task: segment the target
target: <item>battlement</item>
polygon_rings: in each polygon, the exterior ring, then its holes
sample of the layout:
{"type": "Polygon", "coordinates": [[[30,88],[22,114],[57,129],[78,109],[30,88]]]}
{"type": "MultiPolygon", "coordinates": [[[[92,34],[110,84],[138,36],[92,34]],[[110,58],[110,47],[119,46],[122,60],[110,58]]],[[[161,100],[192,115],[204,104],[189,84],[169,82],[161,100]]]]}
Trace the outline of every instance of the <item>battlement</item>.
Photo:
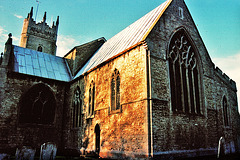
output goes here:
{"type": "Polygon", "coordinates": [[[55,40],[57,39],[57,26],[54,25],[51,27],[44,22],[37,23],[33,20],[28,24],[32,24],[28,26],[29,28],[28,32],[33,35],[35,35],[43,38],[55,40]]]}
{"type": "Polygon", "coordinates": [[[237,90],[236,84],[237,83],[228,77],[230,76],[228,76],[224,73],[223,73],[221,69],[219,69],[216,65],[214,69],[215,72],[221,80],[222,80],[233,89],[236,90],[237,90]]]}
{"type": "Polygon", "coordinates": [[[56,46],[57,36],[59,21],[59,15],[57,18],[56,22],[57,23],[53,22],[52,26],[51,26],[46,23],[46,11],[44,14],[42,21],[37,23],[33,18],[33,7],[32,7],[30,12],[28,13],[27,18],[24,19],[20,43],[20,47],[28,48],[42,52],[48,53],[54,55],[56,55],[56,46]]]}
{"type": "Polygon", "coordinates": [[[45,13],[42,21],[38,23],[32,18],[33,7],[32,7],[30,12],[25,20],[26,21],[28,21],[28,34],[31,34],[39,37],[48,39],[55,40],[57,39],[57,34],[59,22],[59,15],[57,18],[56,25],[54,21],[51,27],[46,23],[46,11],[45,13]]]}

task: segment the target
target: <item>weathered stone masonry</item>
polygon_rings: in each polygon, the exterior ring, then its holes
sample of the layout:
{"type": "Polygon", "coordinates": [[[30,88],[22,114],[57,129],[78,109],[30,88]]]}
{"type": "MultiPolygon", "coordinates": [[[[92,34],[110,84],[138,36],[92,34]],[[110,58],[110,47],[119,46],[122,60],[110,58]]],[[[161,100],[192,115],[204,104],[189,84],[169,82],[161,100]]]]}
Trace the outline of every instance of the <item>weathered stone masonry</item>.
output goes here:
{"type": "MultiPolygon", "coordinates": [[[[83,137],[82,144],[78,142],[73,143],[72,142],[73,137],[69,137],[67,144],[74,146],[78,143],[78,147],[82,147],[85,143],[84,140],[86,139],[89,141],[86,147],[90,150],[95,150],[94,133],[94,127],[98,124],[100,125],[101,133],[101,154],[106,156],[115,153],[116,155],[129,154],[147,154],[147,139],[146,135],[147,131],[146,106],[146,94],[145,60],[144,62],[145,52],[144,47],[140,46],[124,54],[111,61],[107,64],[95,70],[81,78],[81,77],[72,84],[69,92],[71,92],[71,96],[73,96],[75,89],[79,86],[83,95],[82,94],[83,104],[83,109],[84,117],[83,126],[79,131],[79,137],[83,137]],[[121,81],[120,87],[121,103],[121,111],[116,113],[110,113],[110,93],[111,75],[114,71],[115,68],[119,70],[121,81]],[[96,91],[95,110],[94,119],[87,119],[88,98],[89,98],[88,90],[92,79],[95,83],[96,91]],[[130,94],[130,92],[134,92],[136,94],[130,94]]],[[[74,132],[74,129],[71,129],[71,122],[67,125],[70,132],[74,132]]],[[[72,114],[71,108],[69,108],[69,114],[72,114]]],[[[71,106],[72,102],[68,101],[69,106],[71,106]]],[[[71,118],[71,115],[67,116],[71,118]]]]}
{"type": "MultiPolygon", "coordinates": [[[[56,143],[58,150],[58,155],[66,155],[77,156],[81,154],[90,155],[95,154],[101,157],[118,159],[125,158],[143,159],[154,158],[194,157],[208,155],[216,155],[220,137],[224,138],[224,147],[225,153],[236,153],[240,151],[240,120],[238,111],[236,83],[214,65],[199,34],[191,16],[183,0],[168,0],[147,15],[150,20],[143,17],[111,39],[107,41],[103,38],[75,47],[66,54],[64,58],[54,56],[58,22],[51,28],[45,24],[46,15],[43,19],[43,22],[36,24],[32,21],[34,29],[28,31],[27,24],[23,25],[23,32],[31,34],[28,47],[39,52],[14,46],[10,35],[5,47],[5,50],[0,68],[0,130],[0,152],[15,153],[16,149],[22,146],[29,146],[39,149],[41,144],[48,142],[56,143]],[[30,53],[44,55],[39,63],[52,64],[50,68],[37,68],[41,76],[36,73],[20,72],[21,67],[30,67],[20,59],[30,53]],[[48,102],[56,106],[53,114],[49,108],[51,114],[54,118],[53,122],[43,116],[44,106],[49,106],[48,102]],[[29,115],[32,111],[39,118],[32,120],[39,122],[30,122],[21,115],[29,115]],[[29,104],[27,100],[27,94],[35,88],[39,89],[34,100],[29,94],[29,104]],[[33,108],[22,114],[23,104],[33,108]],[[42,114],[36,114],[33,110],[42,106],[42,114]],[[42,94],[45,90],[51,96],[52,101],[42,94]],[[21,123],[22,119],[28,123],[21,123]],[[41,52],[47,52],[53,55],[46,54],[41,52]],[[41,91],[40,86],[46,89],[41,91]],[[52,47],[50,41],[54,41],[52,47]],[[20,67],[16,71],[14,67],[20,67]],[[24,99],[27,103],[21,103],[24,99]],[[50,39],[45,42],[44,38],[50,39]],[[25,52],[20,54],[14,52],[25,52]]],[[[32,9],[24,23],[28,23],[32,20],[32,9]]],[[[21,41],[25,41],[23,33],[21,41]]],[[[31,65],[32,69],[37,66],[31,65]]]]}

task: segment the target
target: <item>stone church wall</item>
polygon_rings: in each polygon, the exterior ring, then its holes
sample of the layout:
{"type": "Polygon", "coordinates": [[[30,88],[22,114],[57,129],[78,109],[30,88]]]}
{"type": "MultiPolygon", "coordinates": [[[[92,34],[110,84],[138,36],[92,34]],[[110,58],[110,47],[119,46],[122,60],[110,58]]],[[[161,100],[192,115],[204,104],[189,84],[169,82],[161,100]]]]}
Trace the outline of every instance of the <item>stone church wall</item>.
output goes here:
{"type": "MultiPolygon", "coordinates": [[[[46,22],[45,16],[43,19],[44,20],[39,23],[33,20],[32,15],[28,14],[28,17],[24,19],[20,43],[20,47],[29,48],[29,49],[38,50],[38,47],[41,46],[42,48],[42,52],[47,53],[54,55],[56,55],[56,44],[58,28],[59,20],[59,16],[56,23],[56,26],[53,22],[53,25],[50,27],[46,22]]],[[[46,17],[46,13],[45,11],[45,15],[46,17]]]]}
{"type": "Polygon", "coordinates": [[[55,42],[51,42],[45,39],[40,37],[36,37],[35,35],[31,35],[30,37],[29,35],[28,41],[27,48],[35,50],[37,50],[38,47],[41,46],[43,50],[42,51],[42,52],[47,53],[54,55],[55,55],[56,51],[56,44],[55,42]]]}
{"type": "Polygon", "coordinates": [[[1,130],[0,135],[0,152],[4,153],[8,152],[14,155],[17,148],[24,146],[29,146],[38,149],[40,149],[41,144],[48,142],[52,142],[56,144],[60,149],[62,146],[61,142],[62,134],[61,130],[62,128],[62,112],[64,104],[64,100],[65,84],[60,82],[24,75],[13,73],[8,73],[4,82],[0,87],[1,91],[1,111],[0,126],[1,130]],[[19,105],[21,98],[30,88],[37,84],[43,84],[49,86],[53,92],[56,99],[56,109],[54,123],[51,125],[29,124],[23,124],[19,123],[19,112],[20,110],[19,105]]]}
{"type": "Polygon", "coordinates": [[[79,86],[82,94],[81,97],[83,101],[83,113],[84,115],[82,127],[77,130],[71,128],[72,120],[71,121],[72,107],[71,109],[72,104],[71,100],[67,101],[69,107],[67,112],[67,127],[65,131],[66,137],[66,146],[70,148],[76,147],[80,148],[82,147],[86,149],[86,151],[95,151],[95,134],[94,130],[97,123],[100,127],[100,156],[105,157],[112,156],[116,158],[120,155],[136,156],[136,155],[143,156],[147,155],[147,129],[146,88],[147,90],[146,81],[146,62],[145,64],[146,55],[145,50],[140,45],[132,50],[112,60],[105,65],[99,67],[79,79],[72,84],[68,93],[68,97],[73,97],[75,89],[79,86]],[[120,76],[120,95],[121,111],[115,113],[110,111],[111,104],[110,99],[110,92],[111,76],[115,69],[119,70],[120,76]],[[92,80],[95,84],[95,109],[94,118],[87,118],[87,108],[89,104],[89,87],[92,80]],[[78,139],[82,139],[82,141],[76,141],[78,139]],[[77,139],[73,137],[77,135],[77,139]]]}
{"type": "MultiPolygon", "coordinates": [[[[239,115],[237,109],[237,102],[235,86],[235,82],[228,80],[215,77],[217,71],[209,56],[195,25],[187,9],[182,1],[173,1],[167,9],[151,32],[146,40],[150,51],[151,56],[150,60],[151,70],[152,100],[153,98],[152,107],[153,113],[152,117],[153,129],[153,154],[162,156],[176,154],[176,151],[181,151],[181,154],[189,154],[192,156],[199,156],[196,153],[201,155],[215,153],[217,152],[218,141],[221,136],[224,136],[227,140],[229,145],[232,140],[235,144],[235,148],[237,148],[237,131],[238,126],[235,122],[239,122],[239,115]],[[202,115],[174,114],[171,109],[170,84],[167,54],[171,36],[179,27],[184,27],[187,31],[194,42],[199,53],[200,77],[202,79],[200,83],[202,94],[201,98],[202,110],[201,109],[202,115]],[[227,128],[223,126],[223,116],[222,99],[224,95],[226,95],[229,103],[229,116],[235,124],[227,128]],[[182,7],[183,14],[179,14],[179,7],[182,7]]],[[[220,77],[225,77],[222,73],[220,77]]]]}

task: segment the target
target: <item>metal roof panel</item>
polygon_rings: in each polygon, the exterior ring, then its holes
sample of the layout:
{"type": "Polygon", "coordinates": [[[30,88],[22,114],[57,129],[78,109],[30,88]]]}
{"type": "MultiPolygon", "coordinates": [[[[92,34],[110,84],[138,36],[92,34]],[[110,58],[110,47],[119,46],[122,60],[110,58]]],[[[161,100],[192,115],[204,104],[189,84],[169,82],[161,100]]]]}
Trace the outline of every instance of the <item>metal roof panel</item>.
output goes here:
{"type": "Polygon", "coordinates": [[[90,59],[82,68],[76,75],[75,78],[87,72],[113,57],[133,46],[145,40],[147,36],[155,25],[161,16],[172,1],[173,0],[167,0],[167,1],[163,3],[135,22],[123,30],[107,41],[103,44],[100,48],[90,59]]]}
{"type": "Polygon", "coordinates": [[[46,53],[40,52],[26,48],[23,48],[18,46],[14,46],[13,53],[14,51],[14,62],[13,71],[15,72],[41,77],[57,80],[62,81],[70,81],[71,79],[70,71],[68,70],[67,65],[64,59],[64,58],[51,55],[46,53]]]}

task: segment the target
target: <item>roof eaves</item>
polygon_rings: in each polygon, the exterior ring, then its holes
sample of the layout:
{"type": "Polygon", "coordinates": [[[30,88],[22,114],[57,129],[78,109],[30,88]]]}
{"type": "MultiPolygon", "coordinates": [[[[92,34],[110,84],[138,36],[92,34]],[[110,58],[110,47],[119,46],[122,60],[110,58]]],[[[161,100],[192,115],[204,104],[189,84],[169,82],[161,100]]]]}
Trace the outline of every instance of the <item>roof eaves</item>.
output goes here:
{"type": "Polygon", "coordinates": [[[70,82],[73,78],[71,71],[66,59],[63,57],[62,57],[65,63],[66,67],[68,71],[69,77],[70,75],[70,80],[69,80],[70,82]]]}
{"type": "Polygon", "coordinates": [[[143,41],[136,43],[136,44],[131,46],[131,47],[128,48],[116,55],[108,59],[102,63],[101,63],[98,65],[92,68],[86,72],[79,76],[74,78],[73,80],[77,79],[79,77],[86,75],[96,69],[112,60],[131,50],[134,48],[136,48],[136,47],[141,45],[145,43],[145,41],[143,41]]]}

